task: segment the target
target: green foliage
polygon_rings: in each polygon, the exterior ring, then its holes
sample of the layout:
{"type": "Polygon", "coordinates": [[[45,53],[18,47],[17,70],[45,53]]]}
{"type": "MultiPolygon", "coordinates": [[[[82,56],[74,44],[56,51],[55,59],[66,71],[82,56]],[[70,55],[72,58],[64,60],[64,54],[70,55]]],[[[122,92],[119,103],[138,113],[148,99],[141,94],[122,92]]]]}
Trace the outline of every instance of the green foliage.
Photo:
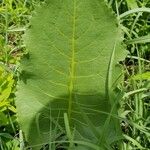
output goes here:
{"type": "Polygon", "coordinates": [[[14,83],[13,76],[10,74],[9,74],[6,72],[0,67],[0,124],[2,125],[6,125],[8,123],[8,119],[5,115],[4,112],[8,109],[15,113],[16,111],[14,107],[9,103],[12,101],[8,101],[8,99],[10,96],[12,90],[13,84],[14,83]]]}
{"type": "MultiPolygon", "coordinates": [[[[120,103],[121,108],[119,111],[121,125],[124,135],[125,140],[122,141],[121,147],[114,146],[113,149],[125,150],[140,149],[149,149],[150,137],[149,133],[150,133],[149,127],[150,123],[149,118],[150,111],[149,107],[150,91],[149,93],[150,85],[149,77],[150,59],[149,38],[150,28],[149,23],[150,13],[148,13],[150,9],[150,0],[107,0],[109,4],[114,10],[118,17],[122,31],[125,33],[124,40],[127,46],[127,50],[130,52],[126,60],[123,64],[125,69],[125,76],[124,83],[121,88],[124,93],[125,93],[120,103]],[[135,77],[136,80],[130,80],[135,77]]],[[[18,75],[18,61],[20,61],[20,57],[24,54],[25,46],[22,42],[21,37],[24,32],[29,25],[28,23],[31,16],[31,12],[34,8],[35,5],[40,3],[45,0],[0,0],[0,64],[3,68],[3,73],[9,75],[13,76],[14,84],[9,98],[7,98],[7,102],[14,107],[16,106],[13,101],[14,97],[14,93],[16,90],[16,83],[18,75]]],[[[6,123],[5,119],[1,119],[1,120],[7,124],[0,125],[0,149],[5,150],[16,150],[24,148],[24,142],[23,138],[22,131],[19,132],[19,126],[18,126],[15,113],[8,109],[2,112],[7,119],[6,123]]],[[[50,143],[50,149],[54,150],[59,149],[68,149],[68,145],[72,145],[73,143],[77,143],[80,145],[79,150],[83,149],[87,149],[88,146],[91,149],[98,149],[99,146],[93,144],[82,140],[74,142],[74,133],[70,127],[71,126],[68,122],[67,114],[62,117],[64,118],[65,130],[58,134],[57,135],[59,138],[62,132],[66,132],[67,137],[69,141],[67,142],[66,136],[62,136],[52,143],[50,143]]],[[[55,127],[55,133],[60,130],[58,126],[55,127]]],[[[48,145],[44,145],[43,149],[48,149],[48,145]]],[[[2,78],[3,82],[7,78],[2,78]]],[[[109,147],[107,148],[111,150],[113,148],[109,147]]],[[[10,79],[7,83],[9,82],[13,82],[10,79]]],[[[84,114],[84,118],[88,119],[84,114]]],[[[90,127],[92,128],[92,124],[90,127]]]]}
{"type": "Polygon", "coordinates": [[[126,0],[127,2],[128,7],[132,9],[139,7],[138,6],[136,0],[126,0]]]}
{"type": "MultiPolygon", "coordinates": [[[[16,108],[14,107],[13,100],[13,88],[14,82],[13,75],[4,70],[5,69],[0,66],[0,130],[0,137],[1,149],[7,149],[8,145],[13,144],[12,142],[14,141],[12,136],[9,134],[14,134],[15,132],[14,124],[16,123],[16,108]],[[11,142],[10,143],[10,138],[13,141],[11,142]],[[11,118],[10,116],[11,113],[11,118]]],[[[16,150],[18,149],[14,149],[12,150],[16,150]]]]}
{"type": "Polygon", "coordinates": [[[125,95],[124,94],[125,99],[121,103],[121,107],[122,111],[121,116],[122,114],[127,121],[123,121],[122,129],[127,136],[125,136],[128,142],[124,141],[123,146],[122,144],[122,149],[126,150],[131,149],[142,149],[141,146],[146,149],[149,149],[150,138],[149,131],[150,133],[149,126],[149,113],[150,115],[149,106],[149,102],[150,96],[149,92],[150,86],[147,72],[149,72],[150,65],[149,36],[149,26],[150,8],[149,10],[150,4],[150,0],[144,0],[146,1],[140,0],[136,1],[138,8],[134,9],[128,8],[129,3],[125,0],[122,1],[118,0],[114,9],[119,14],[118,17],[123,16],[120,20],[121,27],[125,34],[125,39],[127,46],[127,48],[130,53],[124,64],[126,72],[125,75],[126,76],[123,89],[124,89],[125,95]],[[124,9],[121,8],[127,8],[130,10],[124,9]],[[133,78],[136,80],[130,80],[133,78]]]}
{"type": "Polygon", "coordinates": [[[132,77],[132,79],[137,80],[146,80],[150,79],[150,72],[145,72],[147,73],[138,74],[132,77]]]}
{"type": "Polygon", "coordinates": [[[16,114],[16,110],[14,102],[15,93],[16,89],[17,73],[18,62],[23,54],[24,46],[22,43],[21,36],[23,33],[25,29],[25,25],[27,25],[30,13],[33,8],[34,3],[30,1],[18,0],[1,0],[0,3],[0,149],[3,150],[18,150],[17,148],[19,144],[19,143],[16,136],[19,129],[18,126],[16,114]]]}
{"type": "MultiPolygon", "coordinates": [[[[20,124],[30,145],[33,146],[40,144],[50,143],[56,140],[56,135],[59,133],[64,132],[64,113],[67,113],[69,123],[71,132],[75,132],[72,140],[80,140],[85,137],[84,141],[89,141],[96,144],[101,148],[108,149],[116,137],[120,135],[119,122],[114,117],[117,113],[119,100],[121,97],[121,93],[117,86],[123,79],[122,77],[123,73],[119,62],[125,58],[126,53],[121,44],[123,38],[120,29],[116,26],[117,22],[116,17],[103,1],[77,0],[70,1],[66,0],[65,1],[57,0],[55,1],[49,0],[42,7],[38,7],[35,11],[36,12],[31,20],[31,28],[26,32],[25,41],[26,46],[29,51],[29,56],[23,60],[21,67],[22,71],[21,79],[19,82],[16,102],[20,124]]],[[[40,146],[33,148],[38,150],[40,146]]]]}

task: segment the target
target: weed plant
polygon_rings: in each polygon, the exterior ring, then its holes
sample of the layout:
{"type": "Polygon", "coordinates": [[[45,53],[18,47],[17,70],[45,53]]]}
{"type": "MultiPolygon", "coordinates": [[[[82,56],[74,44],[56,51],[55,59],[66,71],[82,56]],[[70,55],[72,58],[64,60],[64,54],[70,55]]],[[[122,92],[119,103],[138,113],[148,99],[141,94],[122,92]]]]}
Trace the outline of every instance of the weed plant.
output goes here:
{"type": "MultiPolygon", "coordinates": [[[[129,53],[126,59],[122,64],[124,66],[124,70],[125,78],[123,83],[121,89],[124,94],[124,96],[120,104],[119,117],[120,115],[120,125],[124,134],[124,138],[120,147],[118,148],[114,146],[113,149],[126,150],[139,149],[143,149],[148,150],[150,146],[150,77],[150,0],[108,0],[110,7],[112,7],[117,16],[119,21],[119,25],[124,33],[124,42],[129,53]]],[[[33,10],[35,5],[39,4],[42,1],[30,0],[0,0],[0,150],[23,150],[25,142],[23,136],[22,132],[19,128],[17,120],[15,104],[14,102],[16,87],[16,83],[19,76],[18,68],[21,57],[26,53],[25,44],[24,46],[21,37],[26,29],[29,25],[29,21],[33,10]]],[[[67,124],[67,118],[66,121],[67,124]]]]}

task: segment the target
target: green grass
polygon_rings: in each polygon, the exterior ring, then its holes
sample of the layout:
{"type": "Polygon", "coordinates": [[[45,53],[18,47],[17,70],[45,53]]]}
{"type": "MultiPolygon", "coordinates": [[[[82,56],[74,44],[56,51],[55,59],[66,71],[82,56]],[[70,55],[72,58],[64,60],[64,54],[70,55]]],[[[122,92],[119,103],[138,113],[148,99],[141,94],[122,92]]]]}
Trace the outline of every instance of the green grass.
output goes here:
{"type": "Polygon", "coordinates": [[[22,42],[21,37],[25,30],[28,24],[30,16],[31,16],[31,12],[35,3],[30,1],[31,2],[20,0],[3,0],[0,3],[0,56],[0,146],[2,150],[17,150],[19,145],[19,128],[17,120],[15,104],[14,101],[16,88],[16,84],[18,76],[18,67],[21,56],[25,53],[25,47],[22,42]]]}
{"type": "MultiPolygon", "coordinates": [[[[125,78],[124,82],[120,88],[124,94],[122,101],[120,101],[120,108],[119,112],[120,120],[120,124],[124,133],[124,139],[119,149],[120,150],[145,149],[148,150],[150,143],[150,48],[150,0],[140,0],[136,1],[132,0],[109,0],[109,4],[115,11],[120,23],[121,28],[125,35],[124,43],[129,53],[126,59],[122,64],[124,67],[125,78]]],[[[29,25],[29,21],[33,10],[35,5],[39,3],[38,1],[34,0],[0,0],[0,70],[0,150],[23,150],[24,146],[24,141],[22,133],[19,128],[17,119],[14,98],[15,100],[16,83],[19,75],[18,68],[20,60],[22,55],[26,53],[25,45],[23,43],[21,37],[26,29],[29,25]]],[[[81,143],[81,141],[73,141],[72,136],[68,123],[66,114],[64,118],[65,121],[67,134],[70,141],[70,145],[73,143],[80,143],[82,146],[90,143],[81,143]]],[[[56,141],[50,144],[54,147],[55,143],[63,143],[63,141],[56,141]]],[[[96,145],[89,145],[92,149],[96,149],[96,145]]]]}

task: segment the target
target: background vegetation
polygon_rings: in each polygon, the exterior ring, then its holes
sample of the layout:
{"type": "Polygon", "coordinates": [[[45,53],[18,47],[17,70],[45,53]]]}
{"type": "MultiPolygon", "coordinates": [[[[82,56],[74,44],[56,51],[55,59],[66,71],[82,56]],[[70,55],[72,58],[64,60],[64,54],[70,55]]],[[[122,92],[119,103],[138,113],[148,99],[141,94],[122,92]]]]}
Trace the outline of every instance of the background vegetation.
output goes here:
{"type": "MultiPolygon", "coordinates": [[[[125,140],[123,140],[122,145],[122,150],[143,149],[149,149],[150,145],[150,76],[150,0],[108,0],[108,4],[112,7],[118,18],[119,23],[124,33],[124,41],[126,48],[129,52],[129,53],[126,59],[122,64],[124,67],[125,78],[121,88],[124,94],[124,99],[120,103],[120,108],[119,112],[120,118],[120,124],[124,133],[125,140]],[[136,13],[131,13],[134,9],[136,13]]],[[[23,137],[22,133],[19,129],[19,126],[17,120],[16,110],[14,101],[15,97],[16,85],[19,74],[18,68],[21,57],[26,53],[25,45],[23,43],[21,37],[26,29],[29,25],[29,21],[35,6],[43,1],[37,0],[0,0],[0,150],[16,150],[23,149],[24,145],[23,137]]]]}

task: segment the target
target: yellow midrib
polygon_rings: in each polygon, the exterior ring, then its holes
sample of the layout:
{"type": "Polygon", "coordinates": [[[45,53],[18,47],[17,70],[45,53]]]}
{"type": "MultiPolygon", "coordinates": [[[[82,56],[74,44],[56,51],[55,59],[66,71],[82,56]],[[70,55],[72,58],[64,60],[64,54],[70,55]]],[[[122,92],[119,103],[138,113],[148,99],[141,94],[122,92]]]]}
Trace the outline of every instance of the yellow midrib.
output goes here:
{"type": "Polygon", "coordinates": [[[72,32],[73,30],[72,35],[72,46],[71,48],[72,52],[71,63],[70,67],[71,66],[70,72],[70,76],[69,89],[69,103],[68,114],[69,120],[70,120],[72,108],[72,100],[73,102],[72,95],[73,90],[74,86],[73,88],[74,81],[75,67],[75,32],[76,18],[76,0],[74,0],[73,9],[74,9],[73,12],[73,23],[72,30],[73,28],[72,32]]]}

